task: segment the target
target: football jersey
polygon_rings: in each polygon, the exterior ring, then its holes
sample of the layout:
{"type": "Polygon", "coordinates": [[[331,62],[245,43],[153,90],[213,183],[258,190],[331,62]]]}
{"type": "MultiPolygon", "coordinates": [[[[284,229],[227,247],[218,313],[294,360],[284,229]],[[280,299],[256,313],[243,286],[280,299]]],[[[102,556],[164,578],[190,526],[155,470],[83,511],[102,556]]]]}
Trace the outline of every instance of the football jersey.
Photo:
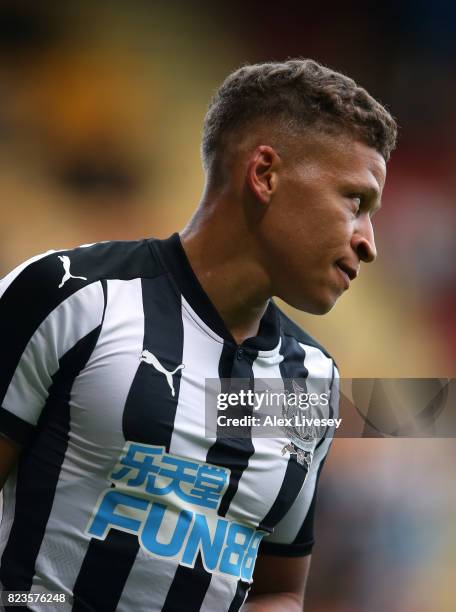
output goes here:
{"type": "MultiPolygon", "coordinates": [[[[206,380],[220,380],[221,389],[228,379],[246,381],[252,389],[258,379],[325,379],[330,399],[330,416],[337,416],[337,397],[333,390],[338,376],[334,361],[321,346],[284,315],[270,299],[257,335],[237,345],[193,272],[177,233],[166,240],[103,242],[63,251],[50,251],[26,261],[0,281],[1,370],[0,375],[0,433],[24,446],[17,465],[4,486],[4,508],[0,531],[0,582],[4,590],[66,594],[66,604],[46,604],[46,610],[101,611],[234,612],[242,607],[252,581],[257,554],[297,556],[310,554],[314,542],[313,521],[318,477],[332,439],[330,433],[316,441],[310,461],[299,461],[296,452],[284,452],[288,436],[255,437],[247,424],[241,436],[226,436],[218,425],[213,436],[206,435],[206,380]]],[[[28,603],[29,610],[41,610],[40,604],[28,603]]]]}

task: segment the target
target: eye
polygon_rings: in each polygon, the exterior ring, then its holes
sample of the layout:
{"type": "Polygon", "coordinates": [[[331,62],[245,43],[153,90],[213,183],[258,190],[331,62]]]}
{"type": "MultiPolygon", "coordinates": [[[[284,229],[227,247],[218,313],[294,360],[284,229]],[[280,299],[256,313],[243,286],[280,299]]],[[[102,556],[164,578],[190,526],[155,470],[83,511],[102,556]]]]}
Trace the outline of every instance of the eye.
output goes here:
{"type": "Polygon", "coordinates": [[[359,213],[364,201],[364,197],[362,194],[356,193],[355,194],[351,194],[349,195],[349,199],[353,202],[355,215],[359,213]]]}

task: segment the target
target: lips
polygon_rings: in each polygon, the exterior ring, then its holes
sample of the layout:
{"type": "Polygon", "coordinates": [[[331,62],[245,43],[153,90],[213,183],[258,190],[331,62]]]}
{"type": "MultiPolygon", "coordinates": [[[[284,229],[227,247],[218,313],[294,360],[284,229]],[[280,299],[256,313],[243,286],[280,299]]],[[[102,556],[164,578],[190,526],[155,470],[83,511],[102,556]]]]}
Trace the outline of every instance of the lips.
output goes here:
{"type": "Polygon", "coordinates": [[[335,266],[338,271],[340,277],[341,277],[343,284],[343,289],[346,290],[349,288],[350,284],[350,279],[347,273],[337,264],[335,266]]]}
{"type": "Polygon", "coordinates": [[[349,280],[353,280],[357,277],[358,273],[358,268],[355,268],[346,263],[342,261],[339,261],[335,264],[348,276],[349,280]]]}

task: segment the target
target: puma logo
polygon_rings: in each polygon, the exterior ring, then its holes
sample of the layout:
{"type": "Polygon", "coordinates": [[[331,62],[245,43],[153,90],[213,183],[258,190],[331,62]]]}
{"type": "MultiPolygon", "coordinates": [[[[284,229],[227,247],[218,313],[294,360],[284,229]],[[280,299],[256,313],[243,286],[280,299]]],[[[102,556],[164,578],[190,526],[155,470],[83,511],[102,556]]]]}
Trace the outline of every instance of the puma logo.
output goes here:
{"type": "Polygon", "coordinates": [[[58,288],[62,288],[65,283],[71,278],[76,279],[87,280],[87,278],[85,277],[79,276],[75,276],[70,273],[70,267],[71,263],[69,257],[67,256],[58,256],[60,260],[61,260],[63,265],[64,271],[65,272],[61,282],[58,288]]]}
{"type": "Polygon", "coordinates": [[[166,379],[171,391],[172,396],[175,397],[175,391],[173,381],[173,376],[177,371],[183,369],[185,364],[181,364],[172,371],[167,371],[154,354],[147,350],[143,350],[141,356],[141,360],[153,366],[156,370],[165,375],[166,379]]]}

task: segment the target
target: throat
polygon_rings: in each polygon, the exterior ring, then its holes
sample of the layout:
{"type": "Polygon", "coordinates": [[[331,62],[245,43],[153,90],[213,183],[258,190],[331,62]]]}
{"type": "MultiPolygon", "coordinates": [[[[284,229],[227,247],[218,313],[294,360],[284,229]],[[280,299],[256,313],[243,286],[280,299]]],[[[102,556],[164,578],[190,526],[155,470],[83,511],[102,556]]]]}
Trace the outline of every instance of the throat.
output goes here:
{"type": "Polygon", "coordinates": [[[224,312],[222,307],[220,314],[224,322],[226,327],[238,345],[242,344],[247,339],[257,336],[260,328],[261,320],[267,308],[267,303],[262,306],[251,309],[243,309],[235,313],[231,312],[224,312]]]}
{"type": "Polygon", "coordinates": [[[240,345],[246,340],[253,337],[257,336],[259,329],[259,321],[257,324],[240,328],[231,328],[233,329],[228,328],[231,334],[238,345],[240,345]]]}

